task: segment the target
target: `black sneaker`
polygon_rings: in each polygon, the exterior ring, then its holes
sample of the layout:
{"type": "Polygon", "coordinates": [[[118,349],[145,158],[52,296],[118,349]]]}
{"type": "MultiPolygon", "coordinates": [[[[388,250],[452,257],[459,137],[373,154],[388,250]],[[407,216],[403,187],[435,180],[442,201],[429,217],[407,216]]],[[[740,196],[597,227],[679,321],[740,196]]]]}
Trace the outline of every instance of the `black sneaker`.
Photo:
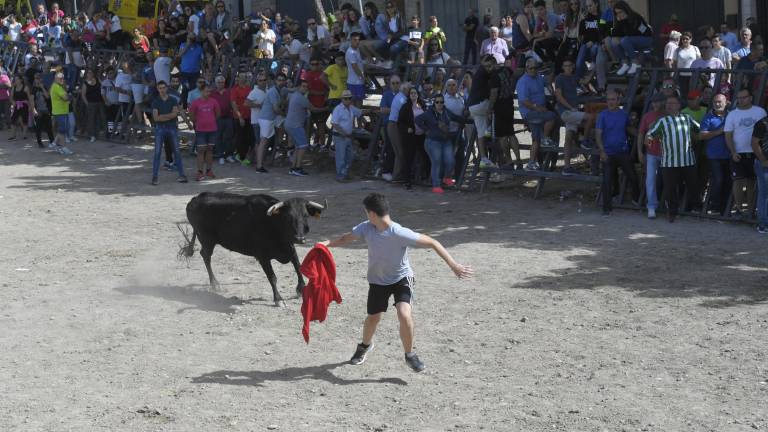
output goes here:
{"type": "Polygon", "coordinates": [[[188,183],[188,178],[185,176],[180,176],[177,178],[177,182],[182,183],[188,183]]]}
{"type": "Polygon", "coordinates": [[[151,181],[151,184],[154,185],[158,185],[159,183],[159,181],[157,177],[153,177],[151,181]]]}
{"type": "Polygon", "coordinates": [[[411,356],[405,355],[405,361],[411,368],[414,372],[422,372],[425,368],[425,364],[420,360],[416,354],[412,354],[411,356]]]}
{"type": "Polygon", "coordinates": [[[369,346],[366,347],[362,344],[358,344],[355,352],[349,362],[354,365],[359,365],[365,362],[368,354],[372,351],[374,347],[373,341],[369,346]]]}
{"type": "Polygon", "coordinates": [[[257,168],[256,171],[260,173],[268,173],[268,170],[262,167],[261,168],[257,168]]]}

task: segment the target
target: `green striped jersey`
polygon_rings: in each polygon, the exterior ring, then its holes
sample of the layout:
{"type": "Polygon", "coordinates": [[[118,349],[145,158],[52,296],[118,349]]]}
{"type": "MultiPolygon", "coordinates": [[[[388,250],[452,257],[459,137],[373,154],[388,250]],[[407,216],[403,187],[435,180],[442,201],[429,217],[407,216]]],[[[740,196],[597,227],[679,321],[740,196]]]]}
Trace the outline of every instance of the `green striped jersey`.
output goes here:
{"type": "Polygon", "coordinates": [[[698,131],[700,126],[692,117],[686,114],[680,113],[676,115],[669,115],[662,117],[653,124],[647,134],[648,137],[655,137],[661,140],[662,146],[661,167],[682,167],[695,165],[696,161],[692,137],[693,133],[698,131]]]}

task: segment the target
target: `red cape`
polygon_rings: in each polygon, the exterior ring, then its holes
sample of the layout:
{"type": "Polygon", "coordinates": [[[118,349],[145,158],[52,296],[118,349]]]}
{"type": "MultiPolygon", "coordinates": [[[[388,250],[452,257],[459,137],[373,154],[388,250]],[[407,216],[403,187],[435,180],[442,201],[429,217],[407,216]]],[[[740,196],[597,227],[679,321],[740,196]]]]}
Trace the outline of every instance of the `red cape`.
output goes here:
{"type": "Polygon", "coordinates": [[[304,289],[301,311],[304,322],[302,330],[302,334],[306,342],[309,343],[309,333],[310,321],[316,321],[323,322],[326,318],[329,305],[333,301],[341,303],[342,299],[335,283],[336,277],[336,268],[333,256],[327,247],[318,243],[306,255],[300,267],[300,272],[310,280],[304,289]]]}

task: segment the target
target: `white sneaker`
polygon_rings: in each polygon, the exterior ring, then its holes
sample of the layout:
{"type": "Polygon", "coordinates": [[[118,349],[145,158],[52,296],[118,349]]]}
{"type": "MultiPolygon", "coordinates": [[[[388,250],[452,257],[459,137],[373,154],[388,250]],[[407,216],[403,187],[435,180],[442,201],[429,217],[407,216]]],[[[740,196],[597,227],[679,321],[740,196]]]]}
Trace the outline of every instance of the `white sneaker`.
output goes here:
{"type": "Polygon", "coordinates": [[[64,146],[62,146],[57,149],[57,150],[60,154],[65,155],[72,155],[73,153],[71,150],[64,146]]]}
{"type": "Polygon", "coordinates": [[[68,138],[65,138],[65,142],[66,144],[70,144],[71,142],[72,141],[68,138]]]}
{"type": "Polygon", "coordinates": [[[647,215],[649,219],[655,219],[656,217],[656,213],[655,209],[650,209],[650,207],[647,211],[647,215]]]}
{"type": "Polygon", "coordinates": [[[234,157],[230,155],[230,157],[229,155],[226,159],[226,161],[229,163],[235,163],[236,161],[234,157]]]}
{"type": "Polygon", "coordinates": [[[632,63],[632,65],[631,66],[627,72],[628,75],[633,75],[638,72],[638,71],[641,67],[640,65],[636,63],[632,63]]]}
{"type": "Polygon", "coordinates": [[[95,142],[96,138],[93,136],[91,136],[89,141],[92,143],[95,142]]]}
{"type": "Polygon", "coordinates": [[[616,73],[616,75],[621,76],[625,75],[628,71],[630,69],[630,65],[626,63],[623,63],[619,70],[616,73]]]}
{"type": "Polygon", "coordinates": [[[391,182],[393,179],[393,175],[390,173],[385,173],[381,175],[382,179],[386,181],[387,182],[391,182]]]}
{"type": "Polygon", "coordinates": [[[71,141],[69,142],[76,142],[79,140],[75,137],[71,137],[69,140],[71,141]]]}
{"type": "Polygon", "coordinates": [[[218,160],[219,165],[224,165],[225,163],[225,158],[221,157],[223,158],[219,158],[219,162],[218,160]]]}
{"type": "Polygon", "coordinates": [[[54,149],[58,150],[58,146],[54,143],[56,142],[49,142],[48,147],[50,149],[54,149]]]}
{"type": "Polygon", "coordinates": [[[593,62],[588,62],[586,63],[587,67],[588,72],[589,71],[593,71],[595,68],[595,63],[593,62]]]}

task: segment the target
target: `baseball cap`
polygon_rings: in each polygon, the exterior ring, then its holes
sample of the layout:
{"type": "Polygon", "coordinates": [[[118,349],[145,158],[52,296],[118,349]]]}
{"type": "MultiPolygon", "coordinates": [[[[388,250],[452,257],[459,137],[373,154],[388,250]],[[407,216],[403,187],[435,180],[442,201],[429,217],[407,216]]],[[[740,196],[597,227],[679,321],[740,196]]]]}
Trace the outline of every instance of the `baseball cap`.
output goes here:
{"type": "Polygon", "coordinates": [[[342,98],[352,98],[352,92],[349,90],[344,90],[341,95],[342,98]]]}

